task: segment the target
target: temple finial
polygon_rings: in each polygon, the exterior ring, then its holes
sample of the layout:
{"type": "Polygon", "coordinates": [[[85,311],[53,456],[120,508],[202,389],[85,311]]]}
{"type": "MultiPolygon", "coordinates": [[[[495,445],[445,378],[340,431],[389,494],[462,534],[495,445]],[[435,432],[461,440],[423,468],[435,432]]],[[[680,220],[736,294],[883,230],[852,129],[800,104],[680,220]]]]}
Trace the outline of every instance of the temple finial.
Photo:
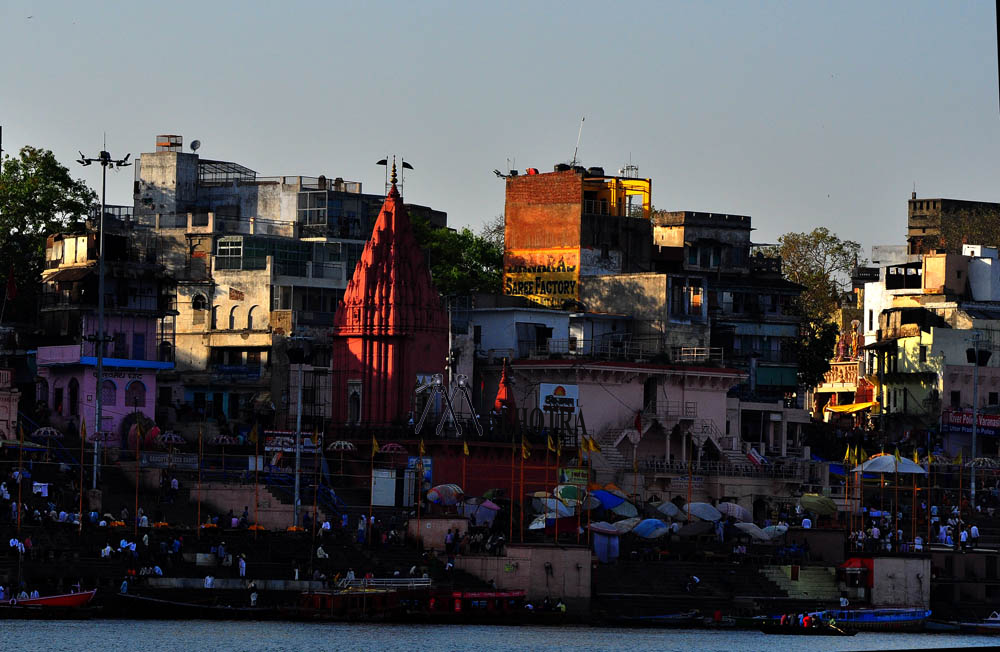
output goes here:
{"type": "Polygon", "coordinates": [[[395,156],[393,156],[393,160],[390,179],[391,184],[394,186],[397,184],[397,172],[395,156]]]}

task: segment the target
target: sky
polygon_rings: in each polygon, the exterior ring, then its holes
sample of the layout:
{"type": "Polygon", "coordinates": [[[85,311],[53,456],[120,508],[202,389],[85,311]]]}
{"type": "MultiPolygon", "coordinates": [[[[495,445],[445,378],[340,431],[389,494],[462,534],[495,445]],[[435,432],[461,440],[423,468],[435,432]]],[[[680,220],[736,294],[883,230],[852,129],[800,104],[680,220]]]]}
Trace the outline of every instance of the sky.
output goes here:
{"type": "MultiPolygon", "coordinates": [[[[239,162],[264,175],[324,175],[363,182],[366,192],[381,192],[384,170],[374,163],[387,154],[399,153],[414,165],[403,190],[406,200],[448,211],[450,225],[474,229],[504,211],[504,185],[491,171],[532,167],[545,171],[572,158],[581,118],[585,117],[577,160],[614,172],[630,161],[652,182],[656,208],[752,215],[755,242],[774,242],[782,233],[823,227],[863,245],[905,243],[907,200],[915,186],[918,196],[1000,201],[1000,109],[998,103],[996,24],[994,2],[725,2],[436,2],[141,2],[121,3],[6,0],[0,4],[0,124],[7,153],[27,144],[46,148],[98,190],[101,170],[76,166],[77,150],[96,156],[104,136],[114,157],[154,150],[155,134],[170,133],[202,141],[201,156],[239,162]]],[[[108,175],[108,202],[132,204],[130,169],[108,175]]]]}

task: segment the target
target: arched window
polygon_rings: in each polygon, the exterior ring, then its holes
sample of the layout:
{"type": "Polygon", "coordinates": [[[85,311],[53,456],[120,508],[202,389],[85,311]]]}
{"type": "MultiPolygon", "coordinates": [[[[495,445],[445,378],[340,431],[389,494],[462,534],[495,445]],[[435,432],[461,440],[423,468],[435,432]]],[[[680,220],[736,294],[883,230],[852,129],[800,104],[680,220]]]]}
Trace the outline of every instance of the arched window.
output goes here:
{"type": "Polygon", "coordinates": [[[219,306],[213,306],[211,312],[211,319],[210,328],[214,330],[218,328],[218,318],[219,306]]]}
{"type": "Polygon", "coordinates": [[[126,408],[131,409],[142,408],[146,406],[146,387],[143,382],[136,380],[128,384],[125,395],[126,399],[126,408]]]}
{"type": "Polygon", "coordinates": [[[231,310],[229,316],[229,327],[228,325],[229,330],[236,330],[236,325],[238,306],[234,306],[231,310]]]}
{"type": "Polygon", "coordinates": [[[101,401],[104,406],[112,406],[117,404],[117,388],[114,382],[110,380],[104,380],[102,384],[101,395],[101,401]]]}
{"type": "Polygon", "coordinates": [[[70,416],[77,416],[79,413],[79,381],[75,378],[70,379],[68,386],[69,394],[68,402],[69,404],[69,412],[70,416]]]}
{"type": "Polygon", "coordinates": [[[159,362],[174,362],[174,353],[172,344],[167,341],[162,341],[159,346],[159,362]]]}
{"type": "Polygon", "coordinates": [[[254,314],[258,306],[253,306],[248,310],[247,321],[247,330],[253,330],[254,326],[254,314]]]}
{"type": "Polygon", "coordinates": [[[201,294],[196,294],[192,300],[192,309],[197,311],[202,310],[207,310],[209,305],[205,296],[201,294]]]}

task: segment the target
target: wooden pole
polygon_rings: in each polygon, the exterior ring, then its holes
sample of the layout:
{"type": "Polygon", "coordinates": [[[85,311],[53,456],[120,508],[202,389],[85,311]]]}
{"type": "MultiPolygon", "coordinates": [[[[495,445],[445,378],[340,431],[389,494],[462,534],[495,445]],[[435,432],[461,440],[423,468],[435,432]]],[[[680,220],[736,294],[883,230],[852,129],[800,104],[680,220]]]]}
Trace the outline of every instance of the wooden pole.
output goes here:
{"type": "MultiPolygon", "coordinates": [[[[898,490],[899,489],[898,474],[898,460],[894,455],[894,497],[893,506],[894,512],[893,516],[894,528],[893,539],[895,543],[895,552],[900,552],[899,531],[898,515],[900,510],[898,490]]],[[[898,453],[898,448],[896,452],[898,453]]]]}
{"type": "MultiPolygon", "coordinates": [[[[587,456],[588,460],[588,475],[587,479],[589,485],[592,475],[592,455],[594,447],[592,442],[587,456]]],[[[591,522],[592,510],[587,510],[588,514],[587,525],[588,523],[587,534],[587,544],[589,549],[591,543],[591,532],[590,528],[591,522]]]]}
{"type": "Polygon", "coordinates": [[[690,523],[691,518],[690,505],[692,499],[693,487],[693,467],[694,443],[692,439],[688,459],[688,480],[687,497],[686,522],[690,523]]]}
{"type": "Polygon", "coordinates": [[[312,526],[312,539],[315,544],[316,530],[316,525],[318,514],[318,495],[321,483],[321,477],[319,474],[319,460],[322,453],[322,447],[318,433],[318,429],[314,427],[313,439],[314,451],[314,494],[312,526]]]}
{"type": "Polygon", "coordinates": [[[510,493],[510,501],[509,536],[508,543],[513,543],[513,529],[515,490],[515,477],[514,473],[515,469],[515,461],[516,439],[515,434],[512,430],[511,452],[510,471],[511,472],[510,479],[511,492],[510,493]]]}
{"type": "Polygon", "coordinates": [[[203,427],[200,425],[198,435],[198,476],[197,495],[198,497],[196,525],[197,537],[200,538],[201,528],[202,483],[202,470],[203,448],[203,427]]]}
{"type": "MultiPolygon", "coordinates": [[[[22,498],[23,470],[23,457],[24,435],[23,424],[20,429],[20,438],[18,460],[18,496],[17,505],[16,526],[18,538],[19,538],[21,529],[21,514],[23,509],[22,498]]],[[[15,590],[12,587],[12,592],[15,590]]]]}
{"type": "Polygon", "coordinates": [[[256,540],[259,524],[259,468],[260,464],[259,455],[259,439],[260,437],[257,424],[255,424],[252,433],[254,440],[255,447],[254,470],[254,483],[255,499],[254,522],[254,537],[256,540]]]}
{"type": "Polygon", "coordinates": [[[86,428],[84,419],[82,416],[81,421],[80,437],[81,441],[80,452],[80,471],[79,494],[79,509],[80,521],[78,534],[82,535],[83,515],[83,502],[84,480],[84,448],[86,437],[86,428]]]}
{"type": "Polygon", "coordinates": [[[133,512],[134,530],[134,537],[137,537],[138,515],[138,500],[140,480],[140,472],[141,462],[140,455],[142,435],[142,429],[141,425],[137,420],[136,427],[136,462],[135,495],[135,511],[133,512]]]}
{"type": "MultiPolygon", "coordinates": [[[[520,501],[520,516],[519,520],[520,540],[523,544],[524,540],[524,522],[525,518],[524,499],[525,495],[524,472],[525,451],[524,446],[524,435],[522,431],[521,440],[520,480],[519,485],[520,493],[519,497],[520,501]]],[[[544,536],[544,529],[543,531],[543,538],[544,536]]]]}

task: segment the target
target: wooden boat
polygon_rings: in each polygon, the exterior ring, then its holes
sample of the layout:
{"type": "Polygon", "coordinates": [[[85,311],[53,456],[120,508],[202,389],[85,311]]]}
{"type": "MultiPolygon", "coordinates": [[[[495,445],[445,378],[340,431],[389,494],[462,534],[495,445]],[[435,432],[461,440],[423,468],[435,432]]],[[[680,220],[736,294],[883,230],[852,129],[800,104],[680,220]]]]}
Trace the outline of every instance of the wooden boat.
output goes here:
{"type": "Polygon", "coordinates": [[[49,596],[45,596],[37,598],[20,600],[12,599],[10,605],[19,605],[25,607],[33,606],[44,607],[73,608],[84,607],[92,601],[96,593],[96,588],[95,590],[49,596]]]}
{"type": "Polygon", "coordinates": [[[835,619],[837,626],[846,630],[869,631],[923,631],[926,620],[930,617],[931,611],[925,609],[886,608],[882,609],[851,609],[827,610],[820,613],[821,620],[835,619]]]}
{"type": "Polygon", "coordinates": [[[846,630],[836,626],[825,623],[809,627],[804,627],[785,625],[778,623],[773,622],[758,626],[760,631],[765,634],[776,635],[815,636],[854,636],[857,632],[854,630],[846,630]]]}
{"type": "Polygon", "coordinates": [[[931,633],[952,633],[960,631],[961,627],[961,624],[955,621],[945,621],[928,619],[924,624],[924,631],[931,633]]]}
{"type": "Polygon", "coordinates": [[[957,623],[961,632],[968,633],[991,635],[996,635],[1000,634],[1000,613],[993,611],[989,617],[978,622],[974,621],[963,622],[957,623]]]}

